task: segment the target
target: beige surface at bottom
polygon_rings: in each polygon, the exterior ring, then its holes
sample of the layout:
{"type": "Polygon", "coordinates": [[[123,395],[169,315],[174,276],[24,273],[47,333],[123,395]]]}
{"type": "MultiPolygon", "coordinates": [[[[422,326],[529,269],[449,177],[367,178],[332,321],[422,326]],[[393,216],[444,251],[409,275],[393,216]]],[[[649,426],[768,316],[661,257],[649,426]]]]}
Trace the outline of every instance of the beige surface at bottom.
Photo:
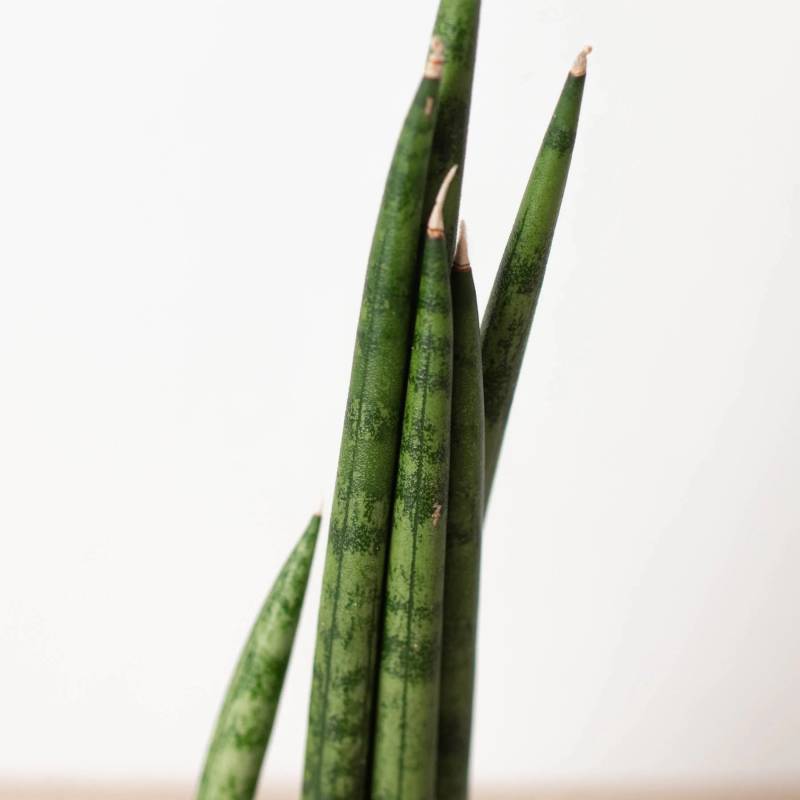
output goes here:
{"type": "MultiPolygon", "coordinates": [[[[800,800],[800,787],[780,787],[758,786],[746,787],[728,786],[715,788],[681,788],[665,789],[641,787],[561,788],[477,788],[473,795],[473,800],[800,800]]],[[[192,787],[143,785],[137,784],[119,785],[7,784],[0,783],[0,800],[194,800],[192,787]]],[[[295,788],[272,788],[259,793],[258,800],[297,800],[298,794],[295,788]]]]}

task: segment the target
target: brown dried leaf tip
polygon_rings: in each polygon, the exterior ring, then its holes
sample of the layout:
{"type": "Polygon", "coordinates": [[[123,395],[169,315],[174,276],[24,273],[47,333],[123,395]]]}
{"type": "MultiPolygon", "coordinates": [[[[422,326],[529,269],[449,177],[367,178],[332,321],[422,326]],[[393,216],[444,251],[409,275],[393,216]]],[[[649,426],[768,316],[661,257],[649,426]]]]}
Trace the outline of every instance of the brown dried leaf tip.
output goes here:
{"type": "Polygon", "coordinates": [[[582,49],[577,56],[570,71],[573,76],[578,77],[585,75],[587,70],[587,57],[592,51],[592,46],[588,45],[582,49]]]}
{"type": "Polygon", "coordinates": [[[444,206],[446,199],[448,189],[454,178],[458,168],[455,164],[448,172],[439,189],[427,226],[427,234],[429,238],[444,238],[444,206]]]}
{"type": "Polygon", "coordinates": [[[453,270],[457,272],[466,272],[471,270],[471,265],[468,252],[466,224],[462,219],[459,228],[459,235],[453,265],[453,270]]]}

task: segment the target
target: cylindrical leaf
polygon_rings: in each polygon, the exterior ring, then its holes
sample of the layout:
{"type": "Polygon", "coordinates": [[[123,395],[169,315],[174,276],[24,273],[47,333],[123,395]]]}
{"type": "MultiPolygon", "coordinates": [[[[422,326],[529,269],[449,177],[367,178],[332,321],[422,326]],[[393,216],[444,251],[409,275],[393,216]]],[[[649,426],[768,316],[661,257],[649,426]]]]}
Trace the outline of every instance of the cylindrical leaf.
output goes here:
{"type": "Polygon", "coordinates": [[[444,66],[439,95],[439,109],[430,162],[426,194],[426,208],[432,207],[435,196],[448,169],[455,163],[460,166],[448,194],[444,212],[446,241],[450,259],[454,250],[462,184],[477,45],[481,0],[440,0],[434,32],[445,44],[447,54],[444,66]]]}
{"type": "Polygon", "coordinates": [[[466,245],[466,238],[463,226],[451,276],[454,338],[453,343],[453,388],[449,496],[446,550],[436,797],[440,800],[463,800],[467,797],[475,670],[484,474],[484,411],[480,335],[476,295],[466,245]]]}
{"type": "Polygon", "coordinates": [[[435,777],[445,546],[448,483],[452,369],[452,313],[447,252],[444,239],[442,211],[443,191],[432,215],[425,244],[403,424],[388,565],[378,691],[372,783],[372,800],[434,800],[435,777]]]}
{"type": "Polygon", "coordinates": [[[440,41],[434,40],[424,76],[404,124],[391,165],[368,264],[343,431],[322,590],[309,717],[303,796],[308,800],[359,800],[368,788],[368,765],[378,630],[382,605],[386,547],[389,529],[418,272],[417,261],[425,182],[435,121],[443,55],[440,41]]]}
{"type": "Polygon", "coordinates": [[[265,751],[269,740],[300,615],[320,525],[320,515],[315,515],[282,568],[254,624],[231,681],[217,722],[198,790],[197,800],[250,800],[254,794],[265,751]]]}
{"type": "Polygon", "coordinates": [[[486,426],[486,471],[485,490],[487,501],[492,486],[500,450],[527,341],[542,284],[570,164],[576,134],[585,78],[587,48],[579,57],[568,76],[535,163],[495,280],[482,325],[482,348],[486,426]]]}

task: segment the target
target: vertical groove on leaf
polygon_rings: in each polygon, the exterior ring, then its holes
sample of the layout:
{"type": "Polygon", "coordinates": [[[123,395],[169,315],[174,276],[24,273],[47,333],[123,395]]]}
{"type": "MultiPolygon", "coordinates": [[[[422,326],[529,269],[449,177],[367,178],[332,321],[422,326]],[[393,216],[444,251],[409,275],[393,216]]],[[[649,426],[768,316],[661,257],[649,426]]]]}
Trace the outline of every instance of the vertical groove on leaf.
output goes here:
{"type": "Polygon", "coordinates": [[[332,512],[322,591],[310,705],[303,792],[306,800],[358,800],[366,792],[378,622],[382,602],[386,547],[396,470],[403,401],[408,364],[413,303],[416,294],[418,246],[426,176],[436,116],[442,53],[441,43],[434,39],[423,79],[404,123],[389,172],[368,264],[352,369],[332,512]]]}
{"type": "MultiPolygon", "coordinates": [[[[387,573],[384,621],[379,670],[371,796],[374,800],[430,800],[434,798],[437,730],[448,479],[452,372],[452,311],[444,230],[429,227],[425,244],[403,424],[387,573]]],[[[435,209],[431,220],[442,216],[435,209]]]]}

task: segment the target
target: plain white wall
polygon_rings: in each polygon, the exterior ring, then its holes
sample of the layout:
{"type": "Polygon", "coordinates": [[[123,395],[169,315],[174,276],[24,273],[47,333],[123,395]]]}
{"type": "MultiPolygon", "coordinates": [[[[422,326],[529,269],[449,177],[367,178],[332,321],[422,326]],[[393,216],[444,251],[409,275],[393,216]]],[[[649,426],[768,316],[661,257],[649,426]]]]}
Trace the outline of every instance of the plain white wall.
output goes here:
{"type": "MultiPolygon", "coordinates": [[[[0,8],[0,775],[194,778],[233,662],[268,585],[320,496],[331,496],[366,254],[391,149],[424,59],[435,0],[308,2],[12,2],[0,8]]],[[[798,628],[800,545],[800,240],[800,123],[795,76],[800,20],[794,3],[485,0],[462,212],[470,225],[473,267],[483,306],[535,153],[572,57],[585,42],[594,44],[574,162],[485,532],[475,770],[479,778],[554,780],[748,779],[800,777],[800,635],[798,628]]],[[[321,546],[268,763],[269,775],[297,781],[301,768],[307,697],[323,552],[321,546]]]]}

